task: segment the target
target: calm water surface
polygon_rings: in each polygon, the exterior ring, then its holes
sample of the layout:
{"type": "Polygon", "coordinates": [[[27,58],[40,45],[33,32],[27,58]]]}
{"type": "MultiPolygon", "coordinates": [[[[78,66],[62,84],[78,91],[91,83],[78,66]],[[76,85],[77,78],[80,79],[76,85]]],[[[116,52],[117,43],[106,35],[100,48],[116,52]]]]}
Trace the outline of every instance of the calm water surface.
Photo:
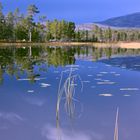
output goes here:
{"type": "Polygon", "coordinates": [[[13,46],[5,48],[1,46],[0,53],[0,140],[81,140],[113,140],[114,136],[115,121],[117,108],[119,108],[119,117],[118,121],[119,127],[119,140],[138,140],[140,137],[139,129],[140,131],[140,50],[131,50],[116,48],[113,49],[109,48],[99,49],[92,47],[82,47],[84,46],[76,47],[43,47],[39,46],[35,47],[26,47],[18,48],[13,46]],[[58,101],[58,88],[61,81],[61,90],[64,86],[64,84],[70,73],[70,71],[72,76],[76,75],[73,84],[75,94],[73,95],[70,106],[66,107],[67,100],[65,94],[62,95],[59,108],[59,119],[56,115],[56,108],[58,101]],[[68,111],[72,109],[70,114],[68,111]]]}

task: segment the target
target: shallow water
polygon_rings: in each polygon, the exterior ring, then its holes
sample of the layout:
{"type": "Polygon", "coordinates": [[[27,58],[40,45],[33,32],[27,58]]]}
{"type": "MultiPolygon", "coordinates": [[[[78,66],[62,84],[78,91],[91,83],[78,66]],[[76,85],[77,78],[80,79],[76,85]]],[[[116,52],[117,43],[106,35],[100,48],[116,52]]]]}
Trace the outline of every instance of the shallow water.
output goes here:
{"type": "Polygon", "coordinates": [[[60,139],[65,140],[113,140],[114,136],[115,121],[117,108],[119,108],[119,117],[118,121],[119,127],[119,139],[128,140],[139,139],[140,135],[139,131],[140,129],[140,112],[139,108],[140,104],[140,86],[139,82],[140,78],[140,50],[131,50],[116,48],[99,49],[91,47],[86,47],[82,46],[78,47],[43,47],[39,46],[35,47],[26,47],[18,48],[14,47],[2,48],[0,50],[0,129],[0,139],[3,140],[56,140],[60,139]],[[59,114],[59,121],[56,117],[56,107],[58,98],[58,90],[61,76],[63,71],[62,87],[69,74],[70,70],[72,71],[72,75],[76,75],[80,77],[76,79],[74,85],[75,89],[75,93],[72,99],[73,111],[74,112],[70,117],[66,110],[65,105],[66,99],[65,95],[61,98],[59,114]]]}

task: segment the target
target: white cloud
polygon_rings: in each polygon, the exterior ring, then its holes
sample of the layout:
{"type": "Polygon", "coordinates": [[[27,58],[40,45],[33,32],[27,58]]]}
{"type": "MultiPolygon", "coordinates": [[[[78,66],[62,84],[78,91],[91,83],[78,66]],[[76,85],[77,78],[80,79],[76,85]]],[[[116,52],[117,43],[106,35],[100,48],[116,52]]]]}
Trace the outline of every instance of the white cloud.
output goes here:
{"type": "Polygon", "coordinates": [[[139,91],[140,89],[138,88],[120,88],[121,91],[139,91]]]}
{"type": "Polygon", "coordinates": [[[32,105],[37,105],[35,106],[41,107],[45,104],[45,100],[34,98],[28,98],[24,99],[25,101],[32,105]]]}
{"type": "Polygon", "coordinates": [[[52,85],[45,83],[40,83],[41,87],[43,88],[50,87],[52,85]]]}
{"type": "Polygon", "coordinates": [[[102,135],[99,135],[101,134],[91,132],[90,134],[87,134],[83,132],[77,131],[79,132],[75,131],[72,131],[72,132],[65,129],[65,130],[60,129],[58,130],[57,128],[47,125],[44,127],[43,126],[42,132],[42,136],[46,138],[48,140],[58,140],[58,138],[61,138],[61,140],[94,140],[92,139],[97,140],[101,140],[103,139],[102,135]]]}
{"type": "Polygon", "coordinates": [[[29,90],[26,92],[30,93],[34,93],[34,90],[29,90]]]}
{"type": "Polygon", "coordinates": [[[1,127],[0,125],[0,130],[4,130],[8,129],[8,126],[6,125],[2,125],[1,127]]]}
{"type": "Polygon", "coordinates": [[[17,124],[19,122],[24,121],[24,119],[19,115],[15,113],[10,113],[0,112],[0,121],[1,119],[4,120],[8,121],[12,123],[17,124]]]}
{"type": "Polygon", "coordinates": [[[99,96],[110,97],[114,95],[111,94],[99,94],[99,96]]]}

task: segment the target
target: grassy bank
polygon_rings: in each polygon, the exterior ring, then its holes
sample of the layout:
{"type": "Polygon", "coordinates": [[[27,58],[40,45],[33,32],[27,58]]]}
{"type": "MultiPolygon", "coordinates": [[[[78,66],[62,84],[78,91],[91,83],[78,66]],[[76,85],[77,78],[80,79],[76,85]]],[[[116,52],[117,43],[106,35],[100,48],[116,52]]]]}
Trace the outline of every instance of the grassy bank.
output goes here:
{"type": "Polygon", "coordinates": [[[130,43],[126,42],[112,43],[101,43],[85,42],[50,42],[42,43],[38,43],[24,42],[24,43],[22,42],[20,43],[0,43],[0,46],[19,46],[17,47],[24,46],[41,46],[39,45],[48,46],[87,46],[102,47],[116,47],[127,48],[136,49],[140,49],[140,42],[128,42],[130,43]]]}
{"type": "Polygon", "coordinates": [[[38,45],[53,46],[88,46],[103,47],[110,47],[117,46],[117,44],[115,43],[99,43],[85,42],[50,42],[42,43],[38,43],[24,42],[25,43],[22,42],[20,43],[0,43],[0,46],[33,46],[31,45],[35,46],[36,45],[37,46],[38,45]]]}
{"type": "Polygon", "coordinates": [[[140,42],[131,42],[127,43],[123,42],[124,43],[118,43],[118,47],[119,46],[122,48],[135,49],[140,49],[140,42]]]}

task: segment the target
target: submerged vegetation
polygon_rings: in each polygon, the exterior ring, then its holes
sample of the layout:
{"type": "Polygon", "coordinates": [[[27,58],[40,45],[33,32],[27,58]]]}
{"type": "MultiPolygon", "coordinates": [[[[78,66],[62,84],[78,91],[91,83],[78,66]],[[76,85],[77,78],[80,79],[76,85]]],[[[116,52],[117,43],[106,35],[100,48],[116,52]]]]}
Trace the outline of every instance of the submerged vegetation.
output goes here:
{"type": "Polygon", "coordinates": [[[108,42],[129,41],[139,41],[140,39],[140,30],[130,29],[111,29],[110,27],[106,28],[95,25],[93,25],[92,30],[89,30],[77,28],[75,23],[63,20],[60,21],[56,19],[52,21],[46,18],[46,16],[35,16],[39,13],[39,9],[34,5],[30,5],[28,6],[26,14],[21,13],[19,9],[17,8],[14,12],[10,12],[5,15],[4,16],[2,3],[0,1],[0,42],[44,42],[48,41],[52,42],[59,41],[63,42],[66,41],[89,42],[108,42]]]}

